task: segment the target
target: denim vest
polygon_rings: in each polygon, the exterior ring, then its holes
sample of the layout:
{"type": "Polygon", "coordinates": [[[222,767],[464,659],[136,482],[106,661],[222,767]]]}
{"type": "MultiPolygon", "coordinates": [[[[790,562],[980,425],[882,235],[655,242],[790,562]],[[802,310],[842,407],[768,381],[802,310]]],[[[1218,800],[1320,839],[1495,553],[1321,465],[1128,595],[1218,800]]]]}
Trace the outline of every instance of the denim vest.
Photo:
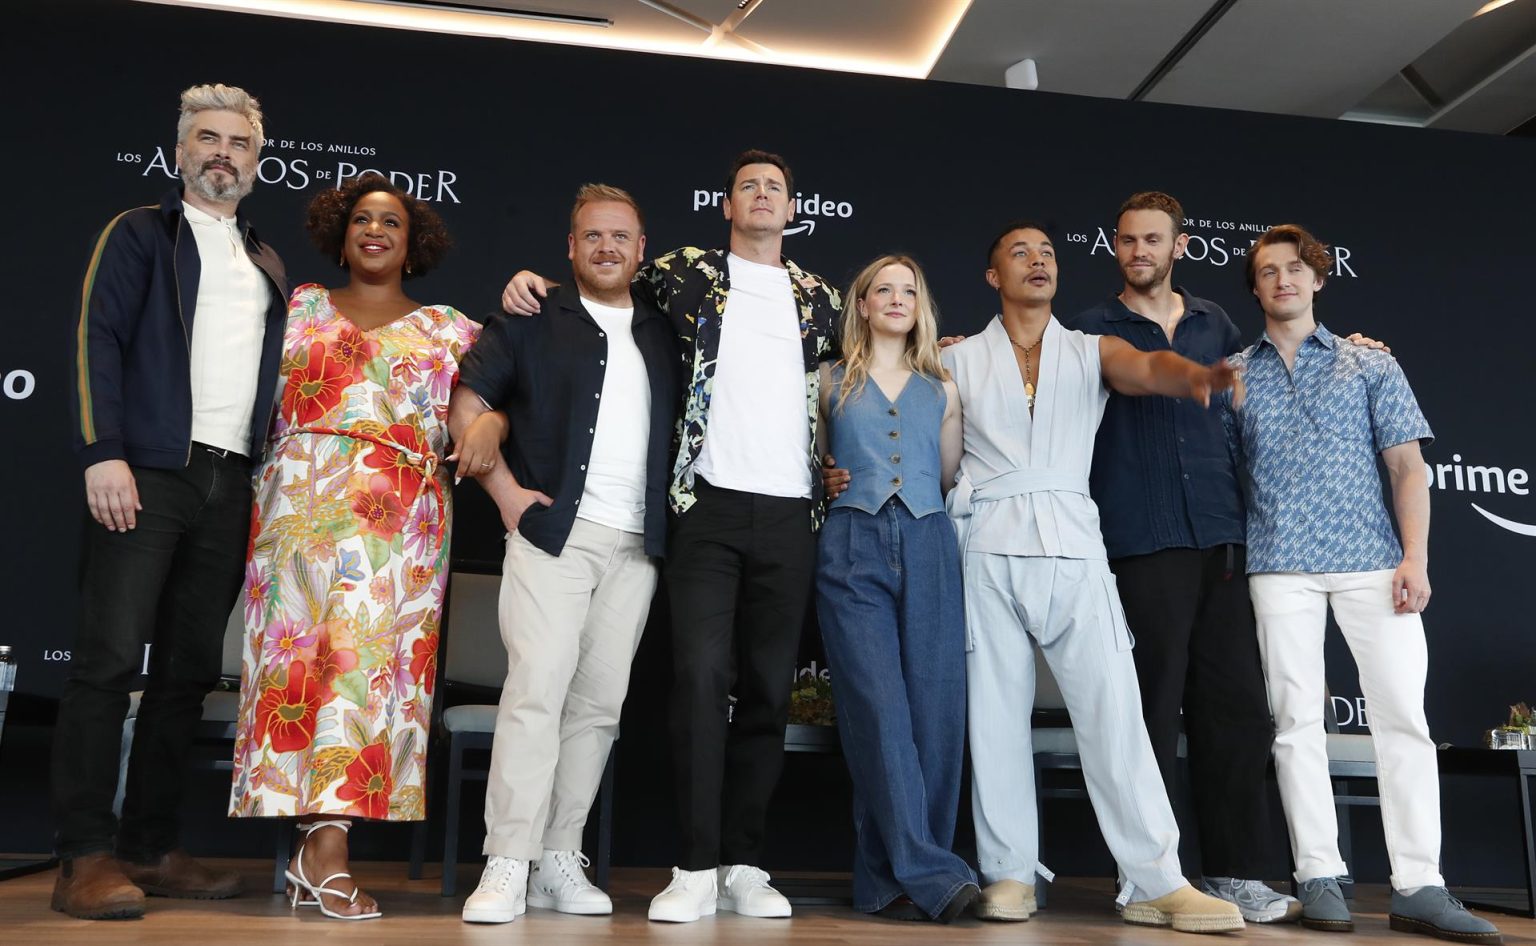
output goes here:
{"type": "Polygon", "coordinates": [[[893,403],[871,378],[843,404],[838,389],[845,373],[841,364],[833,370],[829,418],[831,451],[839,466],[851,471],[850,487],[831,504],[832,509],[847,507],[874,514],[893,496],[899,496],[912,515],[918,518],[944,510],[941,481],[940,430],[947,398],[940,380],[913,372],[893,403]]]}

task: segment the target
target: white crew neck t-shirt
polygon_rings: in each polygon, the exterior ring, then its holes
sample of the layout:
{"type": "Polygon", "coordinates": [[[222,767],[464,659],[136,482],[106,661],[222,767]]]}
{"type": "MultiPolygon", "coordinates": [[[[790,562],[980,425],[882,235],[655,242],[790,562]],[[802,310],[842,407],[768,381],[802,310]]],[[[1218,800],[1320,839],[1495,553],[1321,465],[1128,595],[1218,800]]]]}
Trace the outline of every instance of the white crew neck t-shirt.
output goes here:
{"type": "Polygon", "coordinates": [[[650,431],[650,389],[647,368],[632,334],[633,307],[612,307],[581,297],[582,304],[603,331],[607,345],[603,381],[591,455],[587,465],[583,495],[577,505],[577,517],[626,532],[644,533],[646,468],[650,431]]]}
{"type": "Polygon", "coordinates": [[[757,263],[729,254],[730,289],[721,323],[721,335],[704,442],[693,469],[717,487],[772,496],[803,498],[812,496],[812,474],[806,381],[799,315],[787,269],[757,263]]]}

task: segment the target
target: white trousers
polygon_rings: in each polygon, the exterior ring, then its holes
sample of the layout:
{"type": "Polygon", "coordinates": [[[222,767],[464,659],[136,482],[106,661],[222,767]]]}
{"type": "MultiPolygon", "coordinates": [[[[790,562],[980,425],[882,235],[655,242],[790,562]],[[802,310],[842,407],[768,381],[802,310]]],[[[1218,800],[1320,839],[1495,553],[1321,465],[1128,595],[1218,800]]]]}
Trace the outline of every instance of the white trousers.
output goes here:
{"type": "Polygon", "coordinates": [[[970,553],[963,562],[967,621],[975,647],[968,655],[968,718],[973,777],[972,800],[980,871],[986,884],[1006,879],[1035,884],[1039,847],[1031,726],[1035,689],[1034,638],[1061,688],[1073,725],[1088,791],[1105,842],[1133,889],[1131,900],[1155,899],[1186,885],[1177,857],[1179,832],[1145,728],[1129,632],[1111,571],[1103,561],[970,553]]]}
{"type": "Polygon", "coordinates": [[[550,556],[516,533],[508,537],[498,618],[509,664],[497,715],[485,808],[487,832],[483,853],[532,860],[548,850],[580,850],[584,826],[615,738],[635,652],[645,625],[658,574],[656,563],[645,555],[642,536],[577,519],[561,556],[550,556]]]}
{"type": "Polygon", "coordinates": [[[1275,757],[1280,790],[1288,823],[1298,881],[1347,874],[1338,847],[1338,826],[1329,774],[1324,719],[1326,692],[1324,638],[1329,606],[1357,664],[1375,754],[1385,840],[1395,889],[1444,884],[1438,868],[1441,838],[1437,759],[1423,708],[1428,652],[1420,614],[1395,614],[1391,594],[1392,570],[1344,573],[1269,573],[1252,575],[1249,582],[1271,710],[1276,722],[1275,757]]]}

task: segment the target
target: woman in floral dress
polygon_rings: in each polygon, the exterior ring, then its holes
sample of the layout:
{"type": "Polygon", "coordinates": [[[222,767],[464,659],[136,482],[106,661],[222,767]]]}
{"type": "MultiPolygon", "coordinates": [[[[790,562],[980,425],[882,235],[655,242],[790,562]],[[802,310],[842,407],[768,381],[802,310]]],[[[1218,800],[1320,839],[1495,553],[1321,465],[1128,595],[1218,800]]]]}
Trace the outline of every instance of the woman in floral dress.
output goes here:
{"type": "Polygon", "coordinates": [[[434,266],[449,241],[441,221],[432,210],[377,175],[366,175],[318,195],[309,208],[308,230],[315,244],[350,275],[348,284],[334,291],[312,284],[297,288],[290,299],[278,413],[256,487],[245,587],[246,635],[230,814],[236,817],[297,817],[302,838],[288,874],[295,905],[317,902],[327,916],[358,920],[380,915],[374,900],[358,891],[347,871],[347,830],[352,819],[422,820],[427,738],[448,559],[449,483],[439,460],[448,452],[447,406],[460,361],[478,335],[479,327],[449,306],[422,306],[404,295],[402,281],[434,266]]]}

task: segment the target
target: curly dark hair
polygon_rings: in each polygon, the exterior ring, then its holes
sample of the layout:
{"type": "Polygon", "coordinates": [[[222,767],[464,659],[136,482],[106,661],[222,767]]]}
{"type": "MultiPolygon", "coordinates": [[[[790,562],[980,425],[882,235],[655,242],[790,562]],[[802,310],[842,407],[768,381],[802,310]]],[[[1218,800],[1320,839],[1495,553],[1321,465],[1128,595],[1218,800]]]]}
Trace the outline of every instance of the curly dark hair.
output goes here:
{"type": "Polygon", "coordinates": [[[377,191],[394,195],[406,209],[408,218],[407,251],[404,278],[420,277],[436,266],[452,242],[445,224],[427,202],[415,198],[380,174],[370,172],[342,181],[336,188],[322,191],[310,202],[307,213],[306,229],[314,245],[330,260],[339,261],[347,228],[353,210],[363,196],[377,191]]]}

